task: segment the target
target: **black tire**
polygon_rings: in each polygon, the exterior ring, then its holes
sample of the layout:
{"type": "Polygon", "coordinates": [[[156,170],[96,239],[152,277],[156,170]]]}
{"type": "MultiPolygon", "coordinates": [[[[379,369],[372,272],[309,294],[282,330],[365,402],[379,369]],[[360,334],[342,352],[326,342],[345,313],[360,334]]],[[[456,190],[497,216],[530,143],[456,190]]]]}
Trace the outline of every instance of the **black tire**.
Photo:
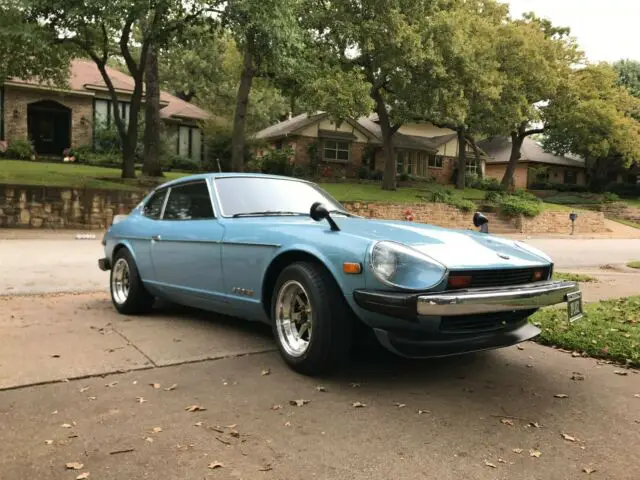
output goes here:
{"type": "Polygon", "coordinates": [[[346,361],[352,342],[353,319],[350,309],[333,277],[323,266],[309,262],[297,262],[286,267],[279,275],[273,292],[271,314],[274,336],[280,352],[286,363],[297,372],[307,375],[317,375],[335,369],[346,361]],[[301,356],[294,356],[288,353],[278,331],[278,297],[282,287],[291,281],[298,282],[304,287],[312,310],[311,333],[306,351],[301,356]]]}
{"type": "Polygon", "coordinates": [[[154,297],[146,290],[141,280],[133,257],[127,248],[121,248],[114,256],[110,276],[110,289],[112,302],[116,310],[122,314],[132,315],[148,313],[152,309],[154,301],[154,297]],[[114,279],[118,268],[119,262],[125,262],[129,273],[129,283],[128,292],[125,300],[121,295],[118,300],[118,293],[113,291],[117,289],[114,279]]]}

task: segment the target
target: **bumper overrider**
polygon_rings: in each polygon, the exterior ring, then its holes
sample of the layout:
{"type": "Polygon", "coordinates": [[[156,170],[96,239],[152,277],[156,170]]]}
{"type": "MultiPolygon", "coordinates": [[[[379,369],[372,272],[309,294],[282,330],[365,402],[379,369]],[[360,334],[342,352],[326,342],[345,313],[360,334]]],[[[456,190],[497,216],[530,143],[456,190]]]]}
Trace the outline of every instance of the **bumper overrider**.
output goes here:
{"type": "Polygon", "coordinates": [[[424,293],[390,292],[359,290],[354,292],[354,300],[363,309],[399,319],[397,328],[391,329],[374,328],[377,337],[385,347],[400,355],[414,357],[436,357],[509,346],[529,339],[539,334],[541,330],[527,322],[527,317],[540,308],[566,302],[568,295],[579,292],[578,283],[565,281],[547,281],[514,286],[424,293]],[[459,329],[451,328],[458,323],[465,326],[459,329]]]}
{"type": "Polygon", "coordinates": [[[108,258],[102,258],[98,260],[98,265],[99,269],[103,271],[107,271],[111,270],[111,266],[110,262],[108,258]]]}

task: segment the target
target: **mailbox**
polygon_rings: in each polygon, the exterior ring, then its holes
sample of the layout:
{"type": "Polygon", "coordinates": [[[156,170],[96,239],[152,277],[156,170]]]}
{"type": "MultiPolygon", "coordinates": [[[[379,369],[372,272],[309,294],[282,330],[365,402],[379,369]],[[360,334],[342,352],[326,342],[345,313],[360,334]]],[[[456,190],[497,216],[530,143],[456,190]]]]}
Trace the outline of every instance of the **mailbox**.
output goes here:
{"type": "Polygon", "coordinates": [[[575,222],[578,216],[577,213],[573,212],[572,211],[569,215],[569,218],[572,223],[571,226],[571,235],[575,234],[574,233],[575,226],[575,222]]]}

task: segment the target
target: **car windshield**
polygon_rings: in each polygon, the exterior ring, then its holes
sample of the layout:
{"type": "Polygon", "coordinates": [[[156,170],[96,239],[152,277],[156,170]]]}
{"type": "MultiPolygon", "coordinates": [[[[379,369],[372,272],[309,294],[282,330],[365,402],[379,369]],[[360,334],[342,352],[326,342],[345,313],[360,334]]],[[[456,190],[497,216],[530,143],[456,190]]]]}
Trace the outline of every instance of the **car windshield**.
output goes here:
{"type": "Polygon", "coordinates": [[[313,203],[322,202],[328,210],[343,210],[342,206],[328,194],[313,184],[299,181],[274,178],[254,177],[230,177],[226,178],[216,178],[215,183],[223,215],[228,217],[235,216],[285,215],[308,214],[313,203]]]}

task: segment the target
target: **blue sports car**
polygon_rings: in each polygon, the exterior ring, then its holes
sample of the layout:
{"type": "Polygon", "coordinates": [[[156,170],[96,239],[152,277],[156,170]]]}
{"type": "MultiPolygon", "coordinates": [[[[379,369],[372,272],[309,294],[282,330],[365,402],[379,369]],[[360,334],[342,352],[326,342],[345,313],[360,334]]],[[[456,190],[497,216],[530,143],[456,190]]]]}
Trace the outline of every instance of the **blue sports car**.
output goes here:
{"type": "Polygon", "coordinates": [[[232,173],[195,175],[175,180],[156,188],[126,217],[117,216],[103,239],[105,255],[98,263],[101,270],[110,270],[110,295],[118,313],[141,314],[150,310],[156,297],[202,309],[270,324],[283,359],[296,371],[313,375],[341,364],[350,349],[354,335],[364,325],[389,350],[405,357],[435,357],[509,346],[534,337],[540,332],[527,318],[541,307],[566,302],[569,322],[581,317],[582,298],[577,283],[552,280],[553,264],[549,257],[528,245],[472,231],[454,230],[401,221],[370,220],[347,213],[342,205],[313,183],[288,177],[232,173]]]}

